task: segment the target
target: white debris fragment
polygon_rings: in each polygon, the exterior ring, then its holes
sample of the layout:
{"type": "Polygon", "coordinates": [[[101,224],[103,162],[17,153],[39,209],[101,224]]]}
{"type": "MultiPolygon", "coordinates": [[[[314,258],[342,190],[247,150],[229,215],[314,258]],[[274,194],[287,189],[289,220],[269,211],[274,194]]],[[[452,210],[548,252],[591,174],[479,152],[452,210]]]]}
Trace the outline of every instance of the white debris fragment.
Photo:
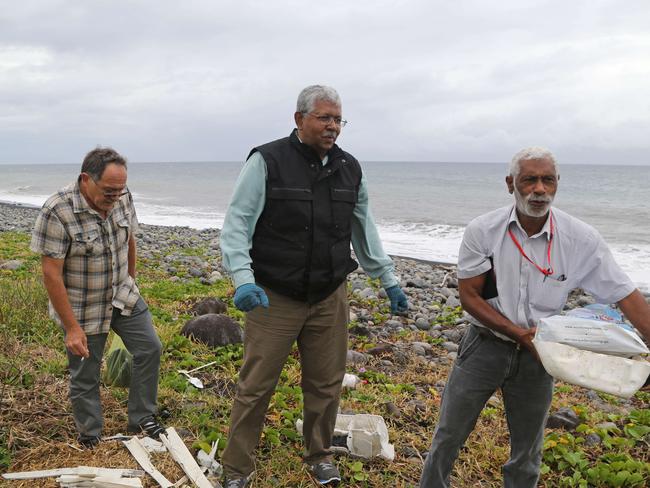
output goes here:
{"type": "Polygon", "coordinates": [[[360,379],[357,375],[346,373],[343,378],[342,385],[345,388],[355,389],[361,380],[360,379]]]}

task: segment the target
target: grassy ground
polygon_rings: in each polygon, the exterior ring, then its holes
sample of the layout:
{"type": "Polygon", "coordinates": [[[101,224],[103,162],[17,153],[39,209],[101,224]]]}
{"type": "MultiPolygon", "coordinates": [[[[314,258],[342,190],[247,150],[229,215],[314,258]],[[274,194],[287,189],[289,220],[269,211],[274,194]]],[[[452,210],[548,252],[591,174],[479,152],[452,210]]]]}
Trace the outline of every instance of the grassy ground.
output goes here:
{"type": "MultiPolygon", "coordinates": [[[[132,468],[138,467],[120,442],[104,442],[94,451],[78,451],[67,395],[67,375],[62,333],[47,316],[47,297],[40,280],[39,259],[28,250],[28,235],[3,232],[0,236],[0,259],[22,259],[25,265],[15,271],[0,270],[0,472],[84,465],[132,468]]],[[[139,286],[151,310],[164,347],[160,384],[159,402],[173,414],[168,422],[186,435],[186,442],[192,449],[207,448],[212,441],[220,441],[220,452],[226,441],[229,411],[242,355],[241,345],[214,350],[190,342],[179,334],[193,303],[204,296],[218,296],[231,305],[232,289],[225,280],[209,287],[196,281],[172,283],[160,269],[157,260],[139,262],[139,286]],[[193,388],[176,370],[196,367],[211,361],[219,363],[198,373],[206,387],[202,392],[193,388]]],[[[650,394],[640,392],[634,397],[628,413],[622,413],[618,400],[605,394],[600,397],[612,407],[609,414],[593,407],[582,388],[559,384],[551,409],[571,406],[584,421],[577,432],[547,431],[541,486],[618,486],[647,486],[650,481],[649,447],[650,439],[650,394]],[[604,442],[588,448],[584,440],[596,432],[604,442]],[[597,428],[598,423],[613,422],[608,428],[597,428]]],[[[361,370],[349,369],[367,380],[358,389],[344,392],[341,408],[385,416],[397,454],[395,461],[363,461],[346,457],[337,458],[348,487],[416,487],[422,463],[418,453],[427,450],[436,421],[440,399],[435,383],[446,379],[449,367],[434,367],[415,355],[405,355],[397,366],[381,367],[379,358],[361,370]],[[396,406],[399,414],[388,414],[387,403],[396,406]]],[[[297,353],[291,355],[272,401],[258,454],[257,477],[253,487],[309,487],[315,485],[301,463],[301,441],[293,425],[301,415],[302,398],[297,353]]],[[[500,468],[509,455],[507,430],[500,401],[485,408],[478,424],[461,453],[454,472],[454,487],[501,487],[500,468]]],[[[101,391],[105,414],[105,436],[126,431],[126,389],[103,386],[101,391]]],[[[180,469],[163,454],[153,461],[173,482],[181,477],[180,469]]],[[[410,332],[391,338],[397,344],[417,340],[434,342],[423,333],[410,332]]],[[[8,486],[56,486],[53,480],[4,483],[8,486]]],[[[352,336],[349,347],[361,351],[376,345],[352,336]]],[[[387,318],[385,304],[367,303],[377,319],[387,318]]],[[[230,306],[228,314],[241,321],[242,314],[230,306]]],[[[145,480],[146,486],[156,486],[150,478],[145,480]]],[[[186,251],[201,254],[202,249],[186,251]]],[[[448,310],[451,317],[459,311],[448,310]]]]}

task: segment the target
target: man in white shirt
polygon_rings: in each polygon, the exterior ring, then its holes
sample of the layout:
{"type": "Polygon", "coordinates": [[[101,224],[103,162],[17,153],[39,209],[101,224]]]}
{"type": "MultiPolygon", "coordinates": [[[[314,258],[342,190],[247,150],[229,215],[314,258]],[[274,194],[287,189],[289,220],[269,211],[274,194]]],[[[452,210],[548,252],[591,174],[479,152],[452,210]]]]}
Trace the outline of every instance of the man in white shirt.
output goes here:
{"type": "Polygon", "coordinates": [[[649,341],[650,337],[650,309],[643,296],[616,263],[602,238],[594,228],[550,205],[558,189],[559,175],[555,158],[546,148],[529,147],[514,155],[506,181],[509,192],[515,196],[515,205],[490,212],[475,219],[467,226],[459,253],[458,272],[460,297],[463,308],[473,317],[473,324],[466,333],[444,392],[437,428],[422,473],[420,488],[448,487],[450,473],[459,450],[471,432],[485,403],[497,389],[501,389],[511,437],[511,457],[503,467],[504,486],[510,488],[533,488],[537,486],[545,424],[553,392],[553,379],[547,374],[539,360],[532,341],[538,319],[561,313],[571,289],[580,287],[595,296],[600,303],[616,303],[631,322],[649,341]]]}

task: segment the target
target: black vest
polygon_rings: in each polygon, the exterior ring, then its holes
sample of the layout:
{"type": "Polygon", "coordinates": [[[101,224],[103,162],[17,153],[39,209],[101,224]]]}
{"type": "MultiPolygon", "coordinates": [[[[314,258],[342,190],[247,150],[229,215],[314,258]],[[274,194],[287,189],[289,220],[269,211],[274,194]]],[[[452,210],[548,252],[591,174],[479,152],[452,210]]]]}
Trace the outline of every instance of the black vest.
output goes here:
{"type": "Polygon", "coordinates": [[[321,159],[313,149],[299,141],[295,130],[290,136],[255,148],[251,152],[259,151],[266,163],[267,170],[266,199],[264,209],[256,225],[250,254],[256,281],[278,293],[298,300],[313,303],[320,301],[332,293],[358,265],[351,257],[350,251],[352,214],[356,204],[362,174],[360,165],[355,158],[335,145],[328,153],[328,165],[322,166],[321,159]]]}

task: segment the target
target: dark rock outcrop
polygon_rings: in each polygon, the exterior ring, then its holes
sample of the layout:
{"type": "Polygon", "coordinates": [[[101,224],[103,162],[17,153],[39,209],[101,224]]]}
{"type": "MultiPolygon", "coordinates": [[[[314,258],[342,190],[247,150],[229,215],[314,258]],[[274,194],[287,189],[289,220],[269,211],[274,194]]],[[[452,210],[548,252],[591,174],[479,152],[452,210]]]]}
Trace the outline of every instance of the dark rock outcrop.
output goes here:
{"type": "Polygon", "coordinates": [[[192,308],[192,313],[195,315],[200,316],[208,314],[224,314],[227,310],[227,306],[224,302],[217,298],[212,297],[208,297],[201,300],[194,304],[192,308]]]}
{"type": "Polygon", "coordinates": [[[220,314],[209,313],[195,318],[187,322],[181,331],[181,334],[197,342],[203,343],[211,347],[216,347],[243,342],[243,330],[236,321],[226,315],[220,314]]]}

